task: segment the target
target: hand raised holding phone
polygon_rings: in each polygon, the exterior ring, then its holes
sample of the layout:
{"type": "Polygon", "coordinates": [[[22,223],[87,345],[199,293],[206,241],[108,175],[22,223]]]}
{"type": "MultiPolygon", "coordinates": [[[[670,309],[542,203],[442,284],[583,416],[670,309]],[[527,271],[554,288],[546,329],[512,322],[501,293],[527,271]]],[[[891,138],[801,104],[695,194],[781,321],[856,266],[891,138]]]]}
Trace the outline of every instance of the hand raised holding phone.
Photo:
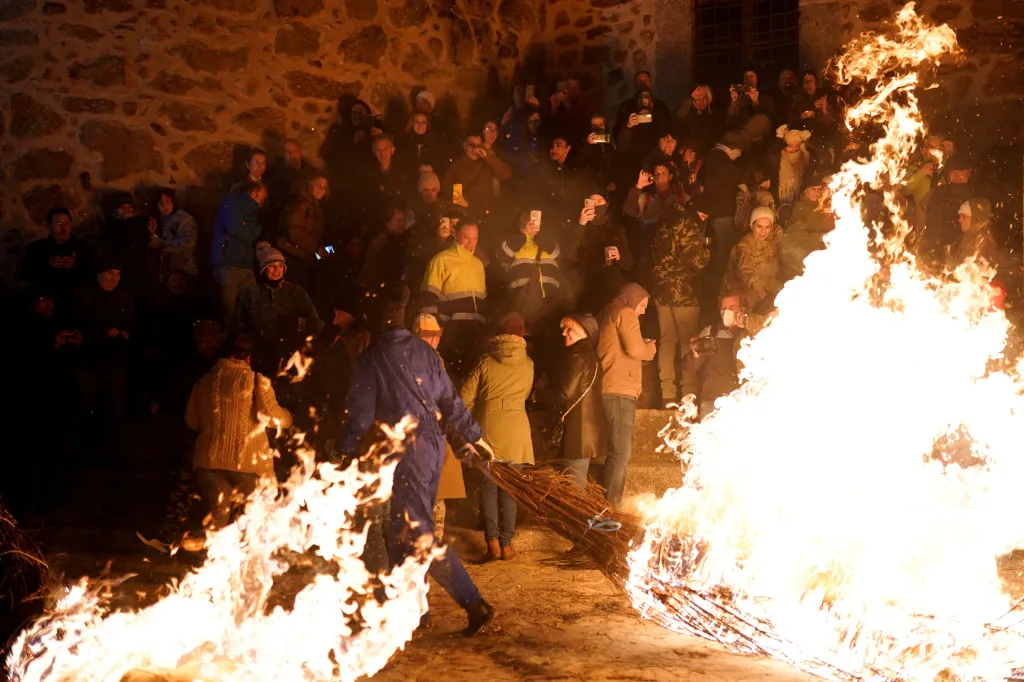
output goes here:
{"type": "Polygon", "coordinates": [[[647,172],[648,171],[641,170],[639,174],[638,179],[636,186],[639,189],[643,189],[653,184],[654,180],[652,174],[647,172]]]}

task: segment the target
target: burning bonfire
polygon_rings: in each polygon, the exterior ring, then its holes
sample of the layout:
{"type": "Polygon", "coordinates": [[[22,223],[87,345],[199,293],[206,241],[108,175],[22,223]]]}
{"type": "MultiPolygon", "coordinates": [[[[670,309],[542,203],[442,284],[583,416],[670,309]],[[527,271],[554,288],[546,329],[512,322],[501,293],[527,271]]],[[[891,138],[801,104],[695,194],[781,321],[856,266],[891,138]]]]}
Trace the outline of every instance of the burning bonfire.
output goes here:
{"type": "Polygon", "coordinates": [[[408,418],[388,432],[389,439],[368,453],[369,460],[380,464],[379,470],[370,474],[353,465],[341,470],[333,464],[315,464],[312,451],[299,449],[300,463],[292,472],[282,494],[270,486],[260,487],[248,501],[243,517],[207,537],[207,560],[162,600],[140,611],[108,613],[100,594],[84,581],[69,589],[50,614],[20,635],[7,658],[8,673],[14,682],[117,682],[124,679],[162,679],[171,681],[352,680],[378,672],[410,638],[427,606],[426,570],[437,551],[428,542],[418,555],[378,578],[369,574],[360,558],[367,532],[358,520],[367,506],[390,496],[396,455],[415,423],[408,418]],[[336,574],[322,571],[296,595],[292,609],[268,608],[272,584],[291,567],[287,557],[312,551],[338,568],[336,574]]]}
{"type": "Polygon", "coordinates": [[[919,70],[958,52],[952,29],[925,25],[908,4],[896,17],[891,35],[861,36],[833,66],[837,81],[864,85],[864,98],[847,112],[846,124],[852,129],[869,125],[881,131],[867,158],[847,163],[830,183],[836,224],[825,249],[807,258],[805,275],[789,283],[778,297],[776,319],[741,350],[746,384],[721,402],[713,416],[669,439],[686,466],[685,484],[646,509],[642,539],[629,556],[628,593],[643,615],[671,629],[710,637],[738,651],[771,655],[825,678],[877,680],[1004,680],[1024,661],[1024,621],[997,575],[996,558],[1022,545],[1024,530],[1018,519],[1024,468],[1019,439],[1024,430],[1024,385],[1018,372],[993,371],[1008,338],[1008,319],[992,306],[991,271],[984,262],[968,262],[939,279],[924,276],[903,246],[909,230],[897,192],[925,132],[915,94],[919,70]],[[862,201],[866,187],[882,193],[887,225],[867,226],[862,218],[862,201]],[[954,441],[975,459],[971,467],[952,463],[935,445],[954,441]]]}

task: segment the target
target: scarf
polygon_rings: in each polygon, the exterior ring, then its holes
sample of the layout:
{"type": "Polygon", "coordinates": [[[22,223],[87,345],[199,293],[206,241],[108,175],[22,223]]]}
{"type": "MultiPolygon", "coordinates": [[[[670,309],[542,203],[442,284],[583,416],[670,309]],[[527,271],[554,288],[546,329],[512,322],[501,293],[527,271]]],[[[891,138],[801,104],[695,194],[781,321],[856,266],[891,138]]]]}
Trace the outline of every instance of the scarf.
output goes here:
{"type": "Polygon", "coordinates": [[[809,154],[801,144],[801,148],[793,152],[782,150],[779,171],[779,198],[781,203],[792,203],[799,198],[804,175],[809,161],[809,154]]]}
{"type": "Polygon", "coordinates": [[[730,148],[725,146],[721,144],[719,144],[714,147],[715,150],[719,150],[725,153],[731,161],[736,161],[742,154],[742,150],[730,148]]]}

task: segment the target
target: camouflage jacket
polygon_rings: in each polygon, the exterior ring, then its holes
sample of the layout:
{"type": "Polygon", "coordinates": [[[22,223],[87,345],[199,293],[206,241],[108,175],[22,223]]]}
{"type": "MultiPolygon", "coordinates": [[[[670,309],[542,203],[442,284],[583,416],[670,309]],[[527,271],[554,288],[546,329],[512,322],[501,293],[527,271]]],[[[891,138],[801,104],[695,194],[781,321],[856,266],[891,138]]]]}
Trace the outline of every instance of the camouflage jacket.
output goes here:
{"type": "Polygon", "coordinates": [[[697,307],[700,299],[699,276],[710,260],[710,252],[705,242],[700,224],[693,216],[671,211],[659,224],[652,245],[653,281],[652,292],[653,302],[658,305],[678,307],[697,307]]]}

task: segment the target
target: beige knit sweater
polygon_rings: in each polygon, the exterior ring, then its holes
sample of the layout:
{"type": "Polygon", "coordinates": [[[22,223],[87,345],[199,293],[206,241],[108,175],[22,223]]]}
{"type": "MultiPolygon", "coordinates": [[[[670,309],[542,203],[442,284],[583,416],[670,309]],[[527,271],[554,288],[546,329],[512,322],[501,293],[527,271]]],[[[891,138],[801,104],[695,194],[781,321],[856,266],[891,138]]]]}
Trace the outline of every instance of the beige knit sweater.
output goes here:
{"type": "Polygon", "coordinates": [[[189,428],[198,432],[193,459],[193,467],[254,473],[263,476],[274,476],[273,459],[265,427],[286,428],[292,424],[292,415],[278,404],[270,380],[254,373],[246,361],[226,358],[219,360],[210,371],[195,384],[186,408],[186,422],[189,428]],[[253,410],[253,397],[257,403],[253,410]]]}

